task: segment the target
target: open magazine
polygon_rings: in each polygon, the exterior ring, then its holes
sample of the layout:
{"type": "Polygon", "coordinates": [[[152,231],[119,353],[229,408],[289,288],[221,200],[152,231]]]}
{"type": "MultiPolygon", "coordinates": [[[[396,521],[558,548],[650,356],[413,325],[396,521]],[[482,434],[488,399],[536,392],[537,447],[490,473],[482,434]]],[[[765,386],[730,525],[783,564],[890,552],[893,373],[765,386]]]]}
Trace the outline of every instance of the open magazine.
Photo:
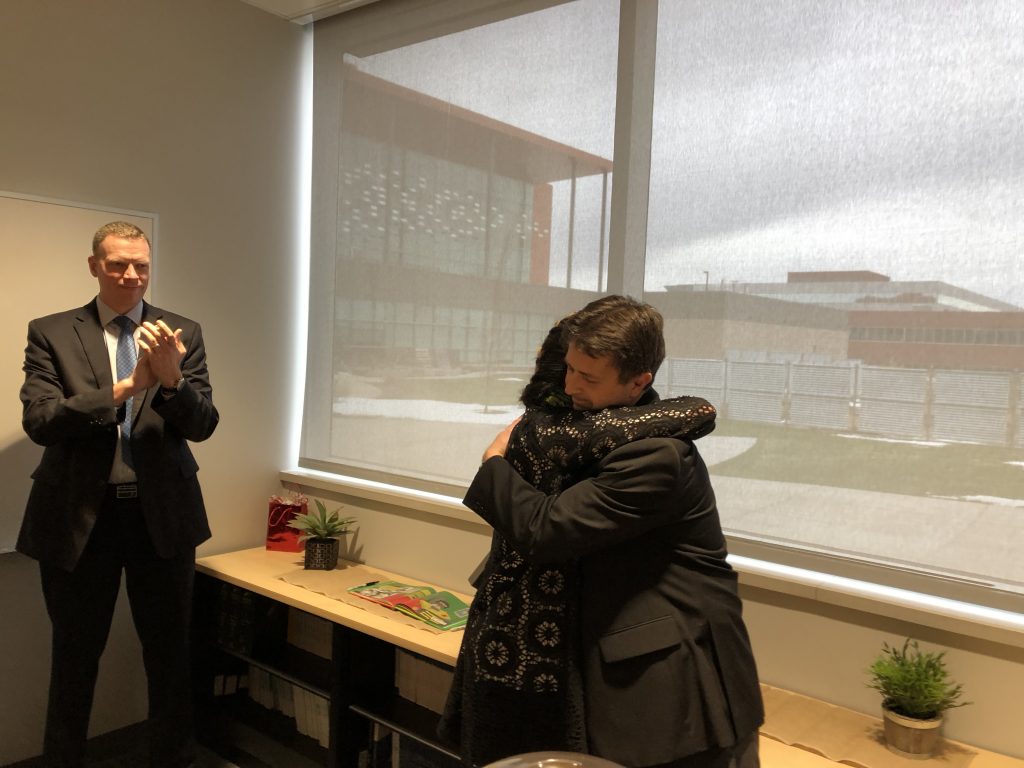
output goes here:
{"type": "Polygon", "coordinates": [[[397,611],[424,622],[433,627],[445,631],[465,627],[470,607],[458,597],[447,591],[438,591],[428,586],[407,584],[395,581],[377,581],[349,588],[349,592],[370,601],[397,611]]]}

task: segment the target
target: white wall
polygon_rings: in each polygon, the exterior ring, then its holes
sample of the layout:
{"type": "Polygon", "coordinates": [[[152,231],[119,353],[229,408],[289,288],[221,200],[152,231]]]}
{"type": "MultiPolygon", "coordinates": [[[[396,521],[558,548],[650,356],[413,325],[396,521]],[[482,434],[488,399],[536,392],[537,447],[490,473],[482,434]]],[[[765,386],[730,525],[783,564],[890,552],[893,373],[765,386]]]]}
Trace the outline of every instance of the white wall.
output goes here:
{"type": "MultiPolygon", "coordinates": [[[[289,404],[293,399],[289,338],[298,270],[297,157],[303,29],[236,0],[3,0],[0,17],[0,189],[112,207],[151,211],[159,215],[154,285],[156,302],[194,318],[203,324],[220,426],[211,440],[195,448],[215,538],[202,551],[222,551],[261,543],[268,495],[278,489],[277,472],[287,460],[289,404]]],[[[0,766],[40,753],[49,663],[49,634],[35,563],[17,554],[0,555],[0,766]]],[[[91,731],[99,734],[145,717],[145,684],[135,635],[122,599],[103,664],[91,731]]],[[[48,271],[85,268],[92,233],[83,231],[80,250],[70,254],[0,254],[0,258],[25,260],[24,281],[2,290],[45,292],[48,271]]],[[[1,514],[20,516],[24,499],[9,499],[1,514]]],[[[18,391],[3,391],[0,396],[16,400],[18,391]]],[[[24,327],[3,332],[24,334],[24,327]]]]}
{"type": "Polygon", "coordinates": [[[742,590],[748,624],[762,681],[880,717],[880,696],[867,686],[867,669],[881,649],[882,643],[900,644],[906,636],[918,639],[923,650],[946,652],[946,663],[952,677],[964,685],[965,699],[974,704],[948,711],[943,731],[947,737],[990,750],[1024,758],[1024,738],[1020,692],[1024,687],[1024,648],[932,628],[906,620],[885,617],[757,588],[746,588],[742,590]]]}

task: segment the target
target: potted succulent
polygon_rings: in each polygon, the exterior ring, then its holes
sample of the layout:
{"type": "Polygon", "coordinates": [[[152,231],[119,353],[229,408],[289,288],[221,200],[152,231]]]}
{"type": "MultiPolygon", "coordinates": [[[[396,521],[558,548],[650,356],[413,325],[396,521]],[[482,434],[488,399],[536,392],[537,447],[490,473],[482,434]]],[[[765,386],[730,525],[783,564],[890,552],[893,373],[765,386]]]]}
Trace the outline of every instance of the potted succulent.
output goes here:
{"type": "Polygon", "coordinates": [[[947,709],[966,705],[971,702],[961,701],[962,686],[950,679],[944,660],[944,652],[937,653],[921,652],[916,641],[907,637],[901,648],[883,643],[882,652],[868,669],[872,680],[867,684],[881,693],[886,744],[889,750],[904,757],[924,759],[932,755],[940,745],[943,714],[947,709]]]}
{"type": "Polygon", "coordinates": [[[318,499],[314,501],[318,509],[314,512],[298,515],[287,524],[301,532],[300,540],[305,542],[304,569],[331,570],[336,567],[339,553],[339,538],[348,533],[355,521],[354,517],[340,517],[340,508],[328,514],[325,504],[318,499]]]}

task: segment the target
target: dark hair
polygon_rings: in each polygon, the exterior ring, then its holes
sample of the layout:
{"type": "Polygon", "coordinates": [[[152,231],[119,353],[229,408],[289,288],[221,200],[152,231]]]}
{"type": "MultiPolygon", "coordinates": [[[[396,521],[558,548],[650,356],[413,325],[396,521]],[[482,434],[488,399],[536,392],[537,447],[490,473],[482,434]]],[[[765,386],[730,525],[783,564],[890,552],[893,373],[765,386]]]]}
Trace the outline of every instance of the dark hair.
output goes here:
{"type": "Polygon", "coordinates": [[[564,327],[566,320],[563,319],[550,329],[538,352],[535,363],[535,369],[528,384],[524,387],[519,400],[527,407],[571,407],[571,401],[564,392],[565,366],[565,350],[564,327]]]}
{"type": "Polygon", "coordinates": [[[653,307],[626,296],[608,295],[591,302],[563,322],[565,347],[570,343],[592,358],[608,357],[618,370],[620,381],[624,383],[633,377],[649,372],[654,376],[665,357],[662,314],[653,307]]]}
{"type": "Polygon", "coordinates": [[[149,239],[145,232],[136,225],[122,221],[115,221],[106,224],[99,228],[93,236],[92,247],[92,255],[99,258],[99,247],[108,235],[127,240],[143,239],[151,249],[151,245],[149,239]]]}

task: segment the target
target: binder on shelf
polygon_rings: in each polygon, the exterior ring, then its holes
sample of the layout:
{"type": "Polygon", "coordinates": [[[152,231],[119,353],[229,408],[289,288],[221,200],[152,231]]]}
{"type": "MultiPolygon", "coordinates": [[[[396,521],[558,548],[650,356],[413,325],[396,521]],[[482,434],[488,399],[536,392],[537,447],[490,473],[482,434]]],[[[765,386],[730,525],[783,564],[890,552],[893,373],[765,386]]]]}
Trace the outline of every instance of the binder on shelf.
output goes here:
{"type": "Polygon", "coordinates": [[[316,737],[319,743],[325,748],[329,746],[329,701],[323,697],[311,694],[314,704],[316,731],[316,737]]]}
{"type": "Polygon", "coordinates": [[[392,762],[392,742],[397,736],[389,728],[374,721],[370,723],[369,741],[366,750],[360,753],[358,761],[359,768],[397,768],[392,762]]]}
{"type": "Polygon", "coordinates": [[[262,705],[262,670],[252,665],[249,665],[248,672],[249,684],[248,691],[248,695],[251,700],[256,703],[262,705]]]}
{"type": "Polygon", "coordinates": [[[296,727],[299,733],[305,736],[312,736],[307,698],[312,694],[299,686],[293,684],[293,696],[295,713],[296,727]]]}
{"type": "Polygon", "coordinates": [[[272,684],[274,700],[274,708],[286,716],[291,718],[295,717],[293,685],[280,677],[274,676],[272,679],[272,684]]]}
{"type": "Polygon", "coordinates": [[[286,637],[288,644],[323,658],[330,660],[332,656],[332,642],[333,626],[331,622],[290,606],[288,613],[286,637]]]}
{"type": "Polygon", "coordinates": [[[451,687],[454,673],[453,669],[434,661],[398,648],[395,655],[395,679],[399,694],[402,698],[424,707],[438,714],[443,713],[448,693],[451,687]]]}
{"type": "Polygon", "coordinates": [[[255,634],[255,603],[253,593],[222,581],[217,595],[218,609],[216,613],[215,638],[217,644],[227,650],[248,655],[252,652],[255,634]]]}

